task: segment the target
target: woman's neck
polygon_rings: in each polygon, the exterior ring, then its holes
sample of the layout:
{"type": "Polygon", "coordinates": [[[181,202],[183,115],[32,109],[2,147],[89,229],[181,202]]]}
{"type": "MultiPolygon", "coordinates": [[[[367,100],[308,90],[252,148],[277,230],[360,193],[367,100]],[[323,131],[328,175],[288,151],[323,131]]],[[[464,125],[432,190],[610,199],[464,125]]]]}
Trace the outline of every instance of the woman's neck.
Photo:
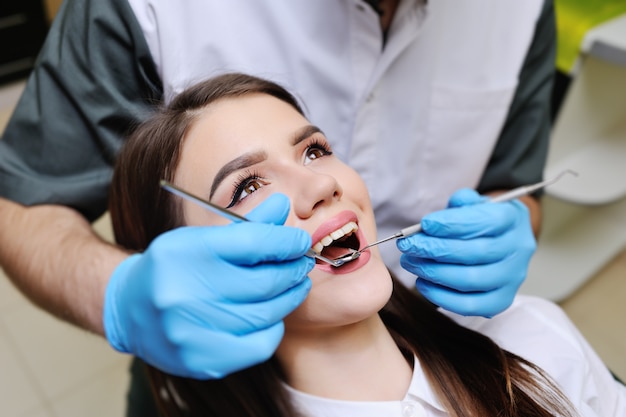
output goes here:
{"type": "Polygon", "coordinates": [[[412,375],[412,367],[403,355],[377,314],[364,321],[337,329],[322,331],[304,331],[300,334],[293,332],[287,333],[277,352],[277,356],[287,377],[287,383],[294,388],[309,394],[332,399],[356,401],[383,401],[400,400],[404,397],[409,386],[412,375]]]}

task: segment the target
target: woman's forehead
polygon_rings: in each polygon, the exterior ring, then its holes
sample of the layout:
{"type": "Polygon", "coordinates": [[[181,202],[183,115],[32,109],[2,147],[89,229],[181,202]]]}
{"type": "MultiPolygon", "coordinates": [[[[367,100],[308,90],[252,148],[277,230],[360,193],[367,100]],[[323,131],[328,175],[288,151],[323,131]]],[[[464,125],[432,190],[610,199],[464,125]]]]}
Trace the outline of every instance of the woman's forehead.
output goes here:
{"type": "Polygon", "coordinates": [[[284,141],[288,141],[293,134],[309,122],[295,109],[289,104],[272,96],[261,94],[251,94],[245,96],[222,99],[210,105],[200,114],[188,133],[186,141],[193,145],[199,137],[205,146],[215,146],[214,151],[251,146],[255,144],[265,147],[271,147],[284,141]]]}
{"type": "Polygon", "coordinates": [[[272,155],[276,155],[285,150],[293,147],[294,137],[310,124],[300,113],[289,104],[272,96],[261,94],[251,94],[243,96],[221,99],[209,105],[199,114],[185,136],[176,176],[187,181],[193,179],[205,181],[214,178],[223,167],[244,155],[257,154],[264,154],[266,159],[273,159],[272,155]]]}

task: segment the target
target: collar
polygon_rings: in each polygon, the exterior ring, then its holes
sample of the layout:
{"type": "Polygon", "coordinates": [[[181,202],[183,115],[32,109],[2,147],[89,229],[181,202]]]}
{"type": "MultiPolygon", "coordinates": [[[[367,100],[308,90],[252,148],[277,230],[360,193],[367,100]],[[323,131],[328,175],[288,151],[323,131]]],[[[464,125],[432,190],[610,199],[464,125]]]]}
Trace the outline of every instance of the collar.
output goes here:
{"type": "Polygon", "coordinates": [[[299,391],[283,383],[296,408],[306,416],[316,416],[323,415],[327,417],[342,417],[348,415],[358,415],[362,417],[378,417],[382,415],[391,416],[395,415],[399,416],[403,415],[403,409],[408,402],[417,402],[423,406],[427,406],[442,413],[447,413],[431,388],[423,372],[418,359],[414,355],[414,369],[412,379],[405,396],[402,400],[392,401],[347,401],[330,399],[316,396],[299,391]]]}
{"type": "Polygon", "coordinates": [[[422,369],[421,364],[416,356],[414,356],[414,368],[412,380],[404,400],[408,399],[428,404],[432,407],[442,412],[446,412],[446,411],[433,390],[427,379],[425,374],[422,369]]]}

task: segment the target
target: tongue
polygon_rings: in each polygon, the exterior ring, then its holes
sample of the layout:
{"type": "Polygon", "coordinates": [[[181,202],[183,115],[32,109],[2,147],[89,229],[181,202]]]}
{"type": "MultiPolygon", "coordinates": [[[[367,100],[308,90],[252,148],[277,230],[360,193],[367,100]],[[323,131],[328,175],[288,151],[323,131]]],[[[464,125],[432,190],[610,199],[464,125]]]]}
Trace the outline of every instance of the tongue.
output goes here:
{"type": "Polygon", "coordinates": [[[351,250],[347,248],[338,247],[332,246],[328,247],[325,247],[321,254],[326,257],[330,259],[335,259],[346,255],[351,253],[351,250]]]}

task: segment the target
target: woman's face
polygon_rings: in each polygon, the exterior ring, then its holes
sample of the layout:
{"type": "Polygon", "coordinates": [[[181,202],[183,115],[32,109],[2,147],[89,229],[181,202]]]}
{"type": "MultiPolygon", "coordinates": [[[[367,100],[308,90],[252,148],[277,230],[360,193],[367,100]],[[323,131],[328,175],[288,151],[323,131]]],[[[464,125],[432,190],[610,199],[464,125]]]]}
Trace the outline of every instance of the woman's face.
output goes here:
{"type": "MultiPolygon", "coordinates": [[[[209,197],[212,202],[244,215],[273,193],[282,193],[289,197],[291,204],[289,216],[285,224],[303,229],[312,236],[313,248],[317,251],[342,234],[338,229],[353,235],[347,245],[361,248],[376,239],[375,222],[367,190],[364,183],[356,172],[334,156],[323,133],[288,104],[269,95],[253,94],[246,96],[219,100],[203,110],[185,138],[175,180],[177,185],[201,196],[209,197]]],[[[357,322],[376,313],[387,301],[391,292],[392,284],[377,248],[363,253],[359,259],[338,269],[319,262],[309,275],[313,284],[309,296],[286,320],[286,333],[304,329],[332,327],[357,322]]],[[[224,224],[230,222],[190,202],[184,202],[185,223],[189,225],[207,225],[224,224]]],[[[334,258],[346,253],[348,249],[336,247],[332,243],[322,254],[334,258]]]]}

